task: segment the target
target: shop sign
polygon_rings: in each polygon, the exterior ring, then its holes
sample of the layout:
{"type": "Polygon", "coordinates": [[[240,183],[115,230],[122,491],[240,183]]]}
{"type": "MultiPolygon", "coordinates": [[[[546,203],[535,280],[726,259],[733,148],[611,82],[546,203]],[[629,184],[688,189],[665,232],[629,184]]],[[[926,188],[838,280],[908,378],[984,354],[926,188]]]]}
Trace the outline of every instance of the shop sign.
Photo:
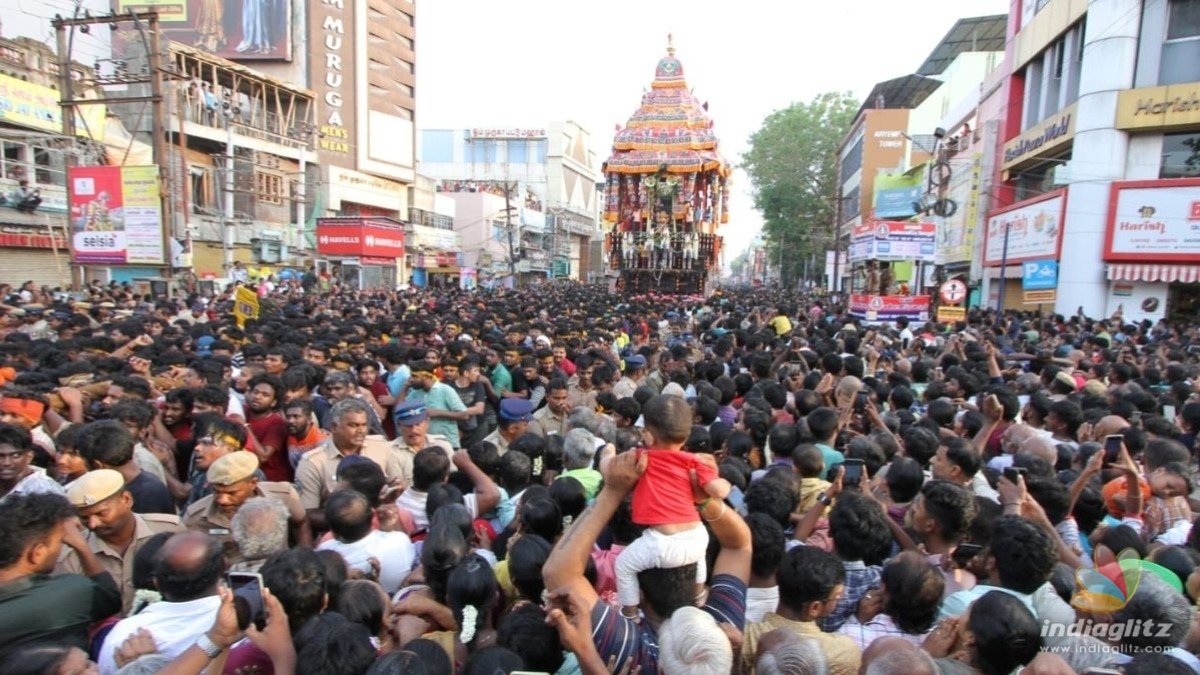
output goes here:
{"type": "Polygon", "coordinates": [[[1024,291],[1024,296],[1023,300],[1024,304],[1048,304],[1056,302],[1057,292],[1055,288],[1050,290],[1044,290],[1024,291]]]}
{"type": "Polygon", "coordinates": [[[317,220],[317,250],[321,255],[344,256],[363,256],[390,259],[401,258],[405,256],[404,231],[398,223],[377,219],[355,218],[330,218],[317,220]]]}
{"type": "Polygon", "coordinates": [[[319,150],[340,155],[349,155],[351,151],[351,130],[353,122],[353,99],[354,57],[352,49],[353,21],[353,9],[346,7],[346,0],[322,0],[314,5],[317,11],[311,22],[314,32],[312,64],[319,105],[319,150]]]}
{"type": "Polygon", "coordinates": [[[1007,170],[1016,165],[1034,158],[1048,155],[1073,140],[1075,129],[1075,105],[1073,104],[1055,116],[1042,122],[1009,141],[1005,144],[1002,169],[1007,170]]]}
{"type": "Polygon", "coordinates": [[[510,128],[475,128],[469,130],[469,138],[476,139],[526,139],[543,138],[547,137],[547,133],[545,129],[536,128],[532,129],[510,128]]]}
{"type": "Polygon", "coordinates": [[[57,234],[53,236],[22,233],[0,233],[0,247],[9,248],[59,249],[64,250],[68,247],[65,239],[57,234]]]}
{"type": "Polygon", "coordinates": [[[942,306],[938,308],[936,318],[939,323],[951,323],[966,320],[966,308],[961,306],[942,306]]]}
{"type": "Polygon", "coordinates": [[[929,262],[934,262],[937,225],[931,222],[871,221],[857,225],[853,229],[850,256],[851,261],[879,260],[884,261],[904,261],[915,260],[929,262]]]}
{"type": "Polygon", "coordinates": [[[1176,179],[1174,180],[1118,182],[1112,185],[1105,252],[1105,260],[1134,262],[1151,261],[1165,261],[1194,262],[1200,254],[1200,179],[1176,179]]]}
{"type": "Polygon", "coordinates": [[[1118,95],[1116,128],[1124,130],[1153,129],[1188,126],[1200,124],[1200,83],[1186,83],[1182,84],[1154,87],[1148,87],[1123,91],[1118,95]]]}
{"type": "Polygon", "coordinates": [[[1060,190],[1055,192],[1022,202],[993,213],[988,219],[986,228],[983,261],[984,266],[997,266],[1006,260],[1007,264],[1022,263],[1027,260],[1058,258],[1065,212],[1066,190],[1060,190]]]}

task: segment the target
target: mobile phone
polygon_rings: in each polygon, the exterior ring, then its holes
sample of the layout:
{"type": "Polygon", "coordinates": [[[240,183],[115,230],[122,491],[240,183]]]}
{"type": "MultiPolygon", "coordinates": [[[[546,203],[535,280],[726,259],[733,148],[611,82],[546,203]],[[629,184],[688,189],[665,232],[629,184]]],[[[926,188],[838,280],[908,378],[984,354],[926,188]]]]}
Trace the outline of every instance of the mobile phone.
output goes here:
{"type": "Polygon", "coordinates": [[[861,413],[865,412],[869,403],[869,395],[865,392],[860,391],[856,396],[854,404],[854,412],[861,413]]]}
{"type": "Polygon", "coordinates": [[[1121,449],[1125,439],[1123,435],[1119,434],[1106,435],[1104,446],[1104,464],[1112,464],[1116,462],[1120,454],[1121,449]]]}
{"type": "Polygon", "coordinates": [[[1026,468],[1020,467],[1009,467],[1004,469],[1003,474],[1008,481],[1014,484],[1019,484],[1020,478],[1026,474],[1027,472],[1026,468]]]}
{"type": "Polygon", "coordinates": [[[977,556],[983,549],[982,545],[965,543],[957,546],[952,554],[952,558],[956,565],[961,568],[966,567],[970,560],[977,556]]]}
{"type": "Polygon", "coordinates": [[[864,467],[864,461],[860,459],[856,459],[846,458],[842,465],[842,485],[843,489],[847,489],[852,488],[857,489],[862,479],[864,467]]]}
{"type": "Polygon", "coordinates": [[[1174,424],[1176,417],[1176,407],[1173,405],[1163,405],[1163,416],[1174,424]]]}
{"type": "Polygon", "coordinates": [[[227,582],[234,595],[234,604],[239,630],[245,631],[250,625],[254,625],[258,630],[263,630],[266,624],[265,603],[263,597],[263,583],[261,574],[240,572],[228,572],[227,577],[227,582]]]}

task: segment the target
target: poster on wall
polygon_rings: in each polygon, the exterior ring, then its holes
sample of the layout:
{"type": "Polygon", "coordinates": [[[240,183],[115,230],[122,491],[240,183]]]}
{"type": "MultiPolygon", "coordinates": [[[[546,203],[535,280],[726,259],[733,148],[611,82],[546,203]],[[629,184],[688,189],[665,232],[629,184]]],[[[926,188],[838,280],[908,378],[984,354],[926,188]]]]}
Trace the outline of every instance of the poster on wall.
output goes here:
{"type": "Polygon", "coordinates": [[[1112,185],[1106,243],[1105,259],[1112,261],[1167,261],[1194,262],[1200,254],[1200,179],[1177,179],[1174,180],[1119,182],[1112,185]]]}
{"type": "Polygon", "coordinates": [[[164,265],[165,259],[161,197],[158,166],[94,166],[68,168],[68,177],[73,261],[82,264],[125,264],[164,265]]]}
{"type": "MultiPolygon", "coordinates": [[[[166,37],[184,45],[227,59],[237,61],[291,61],[291,3],[287,0],[149,0],[115,0],[116,10],[120,14],[157,12],[166,37]]],[[[113,47],[117,55],[143,53],[140,34],[135,28],[123,26],[114,34],[113,47]]]]}
{"type": "Polygon", "coordinates": [[[1066,190],[1059,190],[994,212],[988,217],[983,260],[984,266],[999,266],[1005,260],[1009,265],[1031,260],[1051,258],[1056,260],[1059,256],[1066,198],[1066,190]]]}

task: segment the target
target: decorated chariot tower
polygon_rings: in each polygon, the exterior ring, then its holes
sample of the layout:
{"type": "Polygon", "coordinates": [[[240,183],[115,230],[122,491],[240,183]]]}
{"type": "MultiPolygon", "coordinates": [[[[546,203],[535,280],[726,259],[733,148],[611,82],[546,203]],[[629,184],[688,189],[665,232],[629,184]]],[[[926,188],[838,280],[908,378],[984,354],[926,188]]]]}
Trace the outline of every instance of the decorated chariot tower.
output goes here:
{"type": "Polygon", "coordinates": [[[702,105],[687,87],[683,67],[668,39],[667,55],[658,62],[654,80],[636,112],[614,138],[612,155],[602,168],[605,176],[605,220],[611,227],[606,243],[611,268],[618,271],[617,290],[629,293],[707,294],[710,274],[718,272],[722,239],[715,234],[721,224],[727,223],[731,167],[720,154],[706,103],[702,105]]]}

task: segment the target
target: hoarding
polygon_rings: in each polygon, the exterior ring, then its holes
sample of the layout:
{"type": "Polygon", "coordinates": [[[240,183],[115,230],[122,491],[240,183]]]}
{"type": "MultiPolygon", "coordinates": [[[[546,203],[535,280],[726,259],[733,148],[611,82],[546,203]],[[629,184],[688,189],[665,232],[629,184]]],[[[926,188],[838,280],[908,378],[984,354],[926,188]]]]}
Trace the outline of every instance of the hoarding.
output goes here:
{"type": "Polygon", "coordinates": [[[68,168],[68,179],[73,261],[82,264],[121,264],[166,265],[159,170],[157,166],[95,166],[68,168]]]}
{"type": "Polygon", "coordinates": [[[927,222],[918,223],[891,221],[874,221],[854,226],[849,258],[853,262],[870,260],[889,261],[916,261],[933,262],[935,252],[936,224],[927,222]]]}
{"type": "Polygon", "coordinates": [[[882,321],[892,321],[904,316],[912,321],[919,321],[923,322],[929,319],[931,300],[930,296],[888,296],[857,294],[851,294],[850,299],[850,314],[869,322],[882,321]]]}
{"type": "Polygon", "coordinates": [[[983,260],[984,266],[997,266],[1003,263],[1014,264],[1029,260],[1059,258],[1065,210],[1066,194],[1065,189],[1031,199],[994,212],[988,218],[983,260]]]}
{"type": "Polygon", "coordinates": [[[1122,182],[1112,184],[1105,252],[1105,260],[1134,262],[1161,261],[1195,262],[1200,255],[1200,179],[1176,179],[1170,180],[1122,182]]]}
{"type": "MultiPolygon", "coordinates": [[[[238,61],[291,61],[291,1],[285,0],[116,0],[116,11],[121,14],[158,12],[160,24],[167,38],[229,60],[238,61]]],[[[141,37],[136,31],[123,28],[114,36],[114,49],[123,54],[127,44],[140,42],[141,37]]]]}

